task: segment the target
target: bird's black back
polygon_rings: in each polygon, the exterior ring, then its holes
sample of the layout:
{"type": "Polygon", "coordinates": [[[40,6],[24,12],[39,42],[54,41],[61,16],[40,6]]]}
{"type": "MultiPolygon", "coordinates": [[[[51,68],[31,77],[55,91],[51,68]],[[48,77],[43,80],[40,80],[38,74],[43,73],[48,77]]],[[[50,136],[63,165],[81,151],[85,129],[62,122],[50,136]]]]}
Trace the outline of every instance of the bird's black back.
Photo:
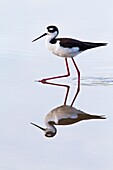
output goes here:
{"type": "Polygon", "coordinates": [[[77,40],[69,38],[56,38],[55,40],[55,38],[51,40],[50,43],[55,44],[58,40],[60,44],[60,45],[65,48],[68,48],[79,47],[80,51],[83,51],[88,49],[95,48],[100,46],[104,46],[108,44],[106,43],[98,43],[88,42],[84,42],[77,40]]]}

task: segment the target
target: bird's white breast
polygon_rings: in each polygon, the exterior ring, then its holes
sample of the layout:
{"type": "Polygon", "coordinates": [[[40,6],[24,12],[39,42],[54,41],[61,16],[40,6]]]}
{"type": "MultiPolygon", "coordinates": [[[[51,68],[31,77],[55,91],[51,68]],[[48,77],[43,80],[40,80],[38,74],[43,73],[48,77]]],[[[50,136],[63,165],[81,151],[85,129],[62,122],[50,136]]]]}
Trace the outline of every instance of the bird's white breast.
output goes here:
{"type": "Polygon", "coordinates": [[[48,40],[47,38],[46,45],[47,47],[49,51],[50,51],[54,54],[58,56],[68,58],[69,57],[73,57],[77,55],[77,54],[81,52],[79,52],[79,47],[66,48],[61,46],[60,45],[58,40],[55,44],[51,44],[48,40]]]}

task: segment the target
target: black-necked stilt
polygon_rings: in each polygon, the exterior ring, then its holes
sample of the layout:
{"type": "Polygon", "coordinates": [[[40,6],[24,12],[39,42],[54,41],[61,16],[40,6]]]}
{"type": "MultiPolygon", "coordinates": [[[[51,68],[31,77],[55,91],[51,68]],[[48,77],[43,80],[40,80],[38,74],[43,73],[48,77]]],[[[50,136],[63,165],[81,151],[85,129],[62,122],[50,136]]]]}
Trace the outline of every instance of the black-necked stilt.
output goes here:
{"type": "Polygon", "coordinates": [[[97,47],[102,46],[104,46],[108,44],[106,43],[96,43],[88,42],[84,42],[70,38],[56,38],[59,32],[58,28],[55,26],[52,25],[47,27],[47,32],[37,38],[32,41],[33,42],[45,36],[47,36],[47,38],[46,42],[48,50],[49,50],[54,54],[61,57],[64,57],[65,59],[67,71],[67,74],[65,75],[52,77],[50,78],[46,78],[39,81],[39,82],[46,83],[47,80],[55,79],[57,78],[68,77],[70,75],[70,71],[69,70],[67,58],[71,58],[74,65],[77,71],[78,77],[78,93],[80,89],[80,72],[73,58],[74,57],[80,53],[86,50],[97,47]]]}
{"type": "Polygon", "coordinates": [[[31,124],[39,128],[45,132],[45,136],[48,137],[52,137],[56,135],[57,131],[56,127],[53,125],[68,125],[76,123],[83,120],[94,119],[107,119],[103,116],[95,115],[91,115],[77,109],[73,107],[67,105],[63,105],[61,106],[56,108],[51,111],[47,114],[45,118],[45,122],[46,128],[43,128],[36,124],[31,122],[31,124]]]}

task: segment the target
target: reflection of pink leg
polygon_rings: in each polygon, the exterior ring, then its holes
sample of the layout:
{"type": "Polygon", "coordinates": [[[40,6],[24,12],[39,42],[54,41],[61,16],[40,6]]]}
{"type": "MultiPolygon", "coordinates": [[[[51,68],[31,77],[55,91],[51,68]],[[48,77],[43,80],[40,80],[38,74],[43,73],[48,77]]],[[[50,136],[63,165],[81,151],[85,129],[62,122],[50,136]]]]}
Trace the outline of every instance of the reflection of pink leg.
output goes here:
{"type": "Polygon", "coordinates": [[[72,107],[73,105],[75,100],[80,90],[80,72],[73,58],[72,59],[73,63],[77,71],[78,77],[78,84],[77,91],[75,95],[71,104],[72,107]]]}
{"type": "Polygon", "coordinates": [[[67,100],[70,87],[70,86],[62,84],[51,83],[49,82],[44,82],[44,84],[54,85],[57,86],[66,87],[67,89],[64,101],[64,105],[66,105],[67,100]]]}
{"type": "Polygon", "coordinates": [[[48,80],[56,79],[59,78],[68,77],[70,74],[68,63],[67,58],[65,58],[66,67],[67,71],[67,74],[65,75],[57,76],[49,78],[44,78],[46,79],[39,80],[39,82],[44,83],[48,80]]]}

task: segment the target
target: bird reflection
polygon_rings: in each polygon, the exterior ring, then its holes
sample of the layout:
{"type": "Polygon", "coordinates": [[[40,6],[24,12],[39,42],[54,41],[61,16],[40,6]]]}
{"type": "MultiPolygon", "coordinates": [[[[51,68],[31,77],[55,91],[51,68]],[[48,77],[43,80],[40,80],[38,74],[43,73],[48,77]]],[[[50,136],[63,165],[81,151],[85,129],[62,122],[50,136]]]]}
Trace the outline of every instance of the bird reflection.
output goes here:
{"type": "Polygon", "coordinates": [[[45,122],[46,128],[43,128],[36,124],[31,122],[31,124],[39,128],[44,131],[46,137],[54,137],[56,135],[57,131],[56,127],[54,126],[57,125],[70,125],[78,122],[83,120],[96,119],[107,119],[104,116],[94,115],[89,114],[75,108],[71,106],[65,105],[61,105],[63,106],[60,106],[52,110],[47,114],[45,118],[45,122]]]}
{"type": "Polygon", "coordinates": [[[93,115],[89,114],[77,109],[76,108],[72,106],[78,94],[78,88],[76,93],[70,105],[68,105],[66,104],[70,88],[70,86],[61,84],[57,84],[48,82],[45,83],[47,84],[54,85],[63,87],[67,88],[67,90],[65,95],[64,104],[51,110],[45,117],[45,122],[46,128],[44,128],[36,124],[31,122],[31,124],[40,129],[44,131],[46,137],[54,137],[56,135],[57,131],[56,127],[54,126],[57,125],[70,125],[78,122],[83,120],[96,119],[106,119],[105,116],[93,115]]]}

